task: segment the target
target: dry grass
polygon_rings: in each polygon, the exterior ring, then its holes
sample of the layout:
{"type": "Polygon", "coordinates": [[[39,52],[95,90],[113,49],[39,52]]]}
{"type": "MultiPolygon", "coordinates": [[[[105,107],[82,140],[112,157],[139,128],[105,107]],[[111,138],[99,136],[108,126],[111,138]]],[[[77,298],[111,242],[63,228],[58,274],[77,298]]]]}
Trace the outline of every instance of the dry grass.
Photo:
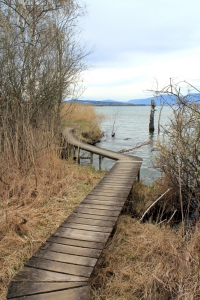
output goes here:
{"type": "Polygon", "coordinates": [[[115,300],[183,300],[200,300],[200,228],[197,226],[192,234],[187,233],[182,239],[180,231],[173,231],[169,228],[156,226],[149,223],[141,224],[137,219],[133,219],[127,216],[121,216],[118,222],[116,232],[113,238],[109,243],[97,265],[93,276],[91,280],[92,292],[95,300],[115,300]]]}
{"type": "Polygon", "coordinates": [[[103,117],[102,115],[96,115],[95,112],[94,108],[92,105],[82,104],[73,103],[69,104],[70,103],[64,103],[62,109],[62,115],[61,113],[63,124],[66,126],[72,126],[76,125],[76,129],[75,132],[77,137],[81,140],[88,143],[93,144],[97,142],[102,137],[102,133],[99,127],[103,117]]]}
{"type": "Polygon", "coordinates": [[[1,241],[0,248],[0,299],[5,299],[8,284],[10,280],[16,272],[32,255],[46,239],[61,223],[73,210],[99,180],[104,174],[93,170],[89,167],[82,167],[62,161],[54,155],[49,154],[37,160],[36,170],[33,169],[25,176],[16,169],[10,169],[6,171],[3,177],[5,183],[0,182],[0,196],[1,200],[0,205],[0,237],[1,241]],[[35,189],[35,170],[37,175],[37,189],[35,189]]]}

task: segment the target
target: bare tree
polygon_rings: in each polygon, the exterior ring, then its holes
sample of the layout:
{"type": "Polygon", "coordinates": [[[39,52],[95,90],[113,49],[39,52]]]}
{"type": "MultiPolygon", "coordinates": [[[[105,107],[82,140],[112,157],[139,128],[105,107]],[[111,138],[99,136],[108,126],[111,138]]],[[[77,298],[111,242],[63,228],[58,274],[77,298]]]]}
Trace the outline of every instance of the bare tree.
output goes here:
{"type": "Polygon", "coordinates": [[[0,101],[0,118],[1,152],[17,163],[20,168],[24,167],[24,162],[27,161],[29,166],[32,164],[41,149],[48,146],[59,132],[60,120],[60,110],[63,99],[68,98],[76,98],[79,92],[80,73],[87,67],[84,63],[84,57],[87,55],[78,40],[79,34],[77,24],[78,18],[84,14],[84,9],[77,0],[0,0],[0,90],[1,94],[0,101]],[[44,132],[48,138],[43,140],[44,132]]]}
{"type": "Polygon", "coordinates": [[[182,216],[182,220],[184,221],[186,217],[199,219],[200,191],[200,120],[199,91],[187,82],[181,82],[175,83],[171,80],[169,85],[156,93],[162,96],[167,94],[170,101],[165,100],[172,110],[172,115],[169,119],[169,125],[163,129],[164,131],[163,138],[159,140],[157,145],[159,152],[157,156],[157,162],[159,166],[164,173],[171,187],[174,187],[177,192],[177,203],[174,202],[182,216]]]}

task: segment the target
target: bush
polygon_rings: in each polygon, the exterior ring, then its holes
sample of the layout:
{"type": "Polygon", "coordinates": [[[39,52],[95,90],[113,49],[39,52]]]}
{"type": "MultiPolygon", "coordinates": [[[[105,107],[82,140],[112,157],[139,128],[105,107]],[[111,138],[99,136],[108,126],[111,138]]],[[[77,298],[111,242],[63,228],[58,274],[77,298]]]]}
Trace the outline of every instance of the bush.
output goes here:
{"type": "Polygon", "coordinates": [[[186,95],[184,95],[180,92],[185,88],[181,83],[175,84],[170,82],[170,85],[158,93],[163,99],[167,99],[162,95],[167,94],[170,98],[170,103],[164,100],[166,104],[171,106],[172,110],[172,115],[169,119],[169,125],[164,130],[163,136],[159,140],[157,144],[158,152],[156,159],[158,165],[165,175],[170,186],[176,189],[177,193],[177,201],[176,205],[182,216],[182,220],[186,218],[193,219],[199,219],[200,183],[200,167],[199,163],[200,157],[200,117],[199,94],[193,93],[191,84],[189,85],[189,89],[186,95]]]}

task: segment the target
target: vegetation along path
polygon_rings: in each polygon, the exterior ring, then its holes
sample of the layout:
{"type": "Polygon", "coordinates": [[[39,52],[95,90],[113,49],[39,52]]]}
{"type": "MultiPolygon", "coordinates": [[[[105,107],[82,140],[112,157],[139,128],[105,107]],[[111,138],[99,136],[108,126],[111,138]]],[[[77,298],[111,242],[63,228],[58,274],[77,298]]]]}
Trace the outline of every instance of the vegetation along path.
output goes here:
{"type": "Polygon", "coordinates": [[[65,129],[63,134],[68,143],[80,149],[83,149],[96,154],[116,160],[116,164],[111,169],[97,185],[76,208],[73,212],[48,239],[25,265],[16,275],[10,283],[8,291],[7,299],[55,300],[56,299],[62,300],[66,299],[71,300],[87,300],[91,299],[90,290],[88,286],[88,281],[99,257],[111,233],[132,188],[133,184],[139,173],[142,160],[140,157],[124,155],[79,142],[73,134],[71,129],[65,129]]]}

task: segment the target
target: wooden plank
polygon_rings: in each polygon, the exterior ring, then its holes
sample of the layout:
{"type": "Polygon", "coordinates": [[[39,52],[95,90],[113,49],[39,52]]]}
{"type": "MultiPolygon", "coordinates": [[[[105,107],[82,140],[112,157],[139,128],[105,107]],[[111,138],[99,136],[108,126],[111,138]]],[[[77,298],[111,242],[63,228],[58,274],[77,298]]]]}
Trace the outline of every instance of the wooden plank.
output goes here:
{"type": "Polygon", "coordinates": [[[95,187],[98,187],[102,189],[106,188],[105,189],[121,190],[128,189],[132,188],[133,183],[117,184],[106,182],[108,183],[104,182],[106,183],[100,183],[95,187]]]}
{"type": "MultiPolygon", "coordinates": [[[[95,204],[99,205],[114,206],[121,207],[123,206],[125,202],[124,200],[120,201],[113,201],[115,200],[111,201],[107,200],[104,198],[106,200],[99,200],[95,198],[94,199],[88,198],[90,199],[86,198],[80,203],[95,204]]],[[[115,197],[114,199],[116,199],[115,197]]]]}
{"type": "Polygon", "coordinates": [[[134,169],[134,170],[123,172],[121,169],[119,172],[115,170],[116,171],[110,171],[104,176],[102,180],[108,180],[106,179],[111,180],[121,180],[119,179],[126,180],[132,180],[133,178],[132,179],[132,174],[134,174],[138,172],[138,171],[134,169]]]}
{"type": "Polygon", "coordinates": [[[116,206],[112,205],[112,206],[107,205],[107,203],[102,204],[104,205],[99,205],[95,203],[91,203],[91,204],[88,203],[83,201],[83,202],[80,203],[79,206],[81,208],[95,209],[102,210],[106,210],[110,212],[111,211],[115,211],[119,212],[121,211],[124,204],[124,203],[119,206],[120,205],[116,206]]]}
{"type": "Polygon", "coordinates": [[[93,195],[92,193],[87,195],[85,199],[89,199],[111,201],[115,200],[117,203],[124,202],[126,201],[127,197],[126,195],[114,195],[110,194],[106,195],[98,194],[93,192],[93,195]]]}
{"type": "Polygon", "coordinates": [[[116,176],[115,174],[115,177],[110,174],[109,175],[102,177],[104,178],[100,180],[98,184],[105,183],[121,184],[133,183],[131,182],[133,182],[133,178],[129,178],[127,175],[122,177],[123,176],[116,176]]]}
{"type": "Polygon", "coordinates": [[[92,267],[95,266],[97,259],[95,258],[80,256],[69,254],[62,253],[50,251],[48,250],[39,250],[35,253],[34,257],[37,257],[55,261],[60,262],[69,263],[77,265],[88,266],[92,267]]]}
{"type": "Polygon", "coordinates": [[[85,241],[100,242],[104,243],[106,242],[108,237],[109,237],[109,233],[98,233],[98,234],[90,232],[85,230],[81,230],[68,228],[61,228],[61,227],[52,235],[55,236],[64,237],[68,238],[81,240],[85,241]]]}
{"type": "Polygon", "coordinates": [[[62,237],[54,236],[53,235],[48,238],[47,242],[57,243],[65,245],[72,245],[80,247],[85,247],[91,249],[97,249],[102,250],[104,247],[104,243],[96,242],[85,241],[73,239],[66,238],[62,237]]]}
{"type": "Polygon", "coordinates": [[[79,276],[88,278],[90,276],[93,269],[93,267],[89,266],[84,266],[72,264],[71,263],[52,261],[37,257],[32,257],[26,264],[27,267],[32,267],[44,270],[66,274],[71,275],[79,276]]]}
{"type": "Polygon", "coordinates": [[[85,230],[94,232],[98,232],[111,233],[112,229],[112,225],[109,229],[109,227],[103,227],[103,226],[101,227],[93,225],[78,224],[76,223],[71,222],[69,223],[64,223],[60,226],[66,228],[72,228],[81,230],[85,230]]]}
{"type": "Polygon", "coordinates": [[[47,282],[43,283],[39,282],[29,282],[29,281],[21,283],[21,281],[11,281],[10,285],[8,290],[7,299],[10,299],[12,296],[17,297],[31,295],[48,292],[58,291],[65,290],[76,287],[80,287],[87,286],[87,282],[53,282],[49,283],[47,282]]]}
{"type": "MultiPolygon", "coordinates": [[[[99,250],[93,249],[89,249],[84,247],[80,247],[68,245],[61,245],[56,243],[52,243],[46,242],[40,248],[41,250],[45,250],[47,249],[51,251],[68,254],[79,255],[97,258],[100,256],[101,251],[99,250]]],[[[77,229],[79,229],[78,227],[77,229]]]]}
{"type": "Polygon", "coordinates": [[[112,174],[109,173],[102,178],[99,182],[100,183],[104,182],[108,181],[106,182],[121,183],[127,183],[127,182],[129,183],[133,181],[133,180],[132,176],[131,176],[133,172],[121,174],[121,171],[118,175],[118,173],[112,174]],[[130,173],[130,177],[129,175],[130,173]]]}
{"type": "Polygon", "coordinates": [[[114,216],[119,216],[121,210],[117,211],[109,211],[105,209],[106,210],[100,209],[90,209],[86,207],[85,208],[83,207],[78,206],[74,211],[75,212],[79,212],[84,213],[90,215],[97,215],[114,216]]]}
{"type": "Polygon", "coordinates": [[[96,226],[105,227],[109,227],[109,228],[114,226],[116,222],[114,221],[98,220],[94,219],[90,219],[82,217],[79,217],[79,214],[76,214],[72,213],[67,219],[66,221],[68,225],[71,222],[79,224],[91,225],[96,226]]]}
{"type": "Polygon", "coordinates": [[[122,188],[114,188],[108,187],[102,188],[102,187],[97,185],[97,186],[92,189],[90,193],[91,194],[93,194],[95,190],[95,194],[97,191],[101,194],[99,195],[111,194],[121,196],[122,194],[122,196],[127,193],[127,191],[126,187],[122,188]]]}
{"type": "Polygon", "coordinates": [[[27,267],[25,266],[17,273],[13,280],[16,281],[24,281],[51,282],[57,282],[55,281],[64,282],[69,281],[72,282],[85,281],[89,280],[85,277],[78,276],[65,274],[38,269],[27,267]]]}
{"type": "Polygon", "coordinates": [[[22,297],[16,298],[11,298],[9,299],[18,300],[56,300],[54,299],[61,300],[92,300],[91,296],[90,295],[89,287],[78,287],[80,288],[75,288],[67,290],[48,293],[45,293],[22,297]]]}
{"type": "Polygon", "coordinates": [[[95,195],[95,197],[101,195],[99,196],[110,197],[108,196],[113,197],[128,197],[126,196],[130,193],[127,191],[114,191],[111,189],[103,190],[99,187],[100,188],[93,189],[90,194],[91,195],[95,195]]]}
{"type": "Polygon", "coordinates": [[[118,216],[114,216],[100,215],[96,215],[92,214],[88,215],[87,213],[77,212],[74,211],[73,214],[77,215],[79,217],[97,220],[101,220],[110,221],[116,222],[118,218],[118,216]]]}

